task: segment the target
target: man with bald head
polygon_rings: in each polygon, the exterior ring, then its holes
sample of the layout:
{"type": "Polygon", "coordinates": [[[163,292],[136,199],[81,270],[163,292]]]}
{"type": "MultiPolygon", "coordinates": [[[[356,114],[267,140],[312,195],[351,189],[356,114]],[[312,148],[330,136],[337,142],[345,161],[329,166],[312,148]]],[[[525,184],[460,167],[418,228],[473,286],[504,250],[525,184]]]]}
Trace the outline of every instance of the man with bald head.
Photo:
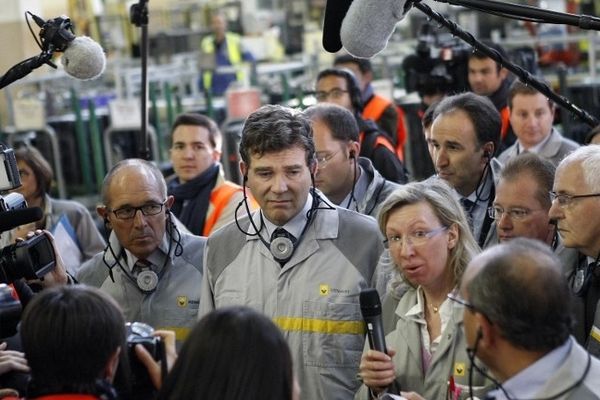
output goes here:
{"type": "Polygon", "coordinates": [[[465,306],[463,318],[467,343],[473,354],[471,361],[476,357],[487,366],[492,376],[499,381],[497,389],[489,393],[487,398],[500,399],[600,399],[600,361],[591,355],[570,335],[573,319],[570,311],[569,290],[559,261],[549,248],[539,240],[518,238],[509,242],[488,248],[472,260],[465,271],[460,287],[460,295],[452,298],[465,306]]]}
{"type": "Polygon", "coordinates": [[[111,231],[108,246],[83,265],[76,278],[82,283],[97,287],[111,295],[122,307],[127,320],[147,323],[155,328],[174,330],[180,343],[196,320],[199,304],[202,273],[202,256],[206,239],[179,231],[174,223],[170,208],[174,200],[173,196],[168,196],[165,180],[156,166],[142,159],[128,159],[117,163],[108,173],[103,182],[102,191],[103,205],[97,207],[97,212],[111,231]]]}

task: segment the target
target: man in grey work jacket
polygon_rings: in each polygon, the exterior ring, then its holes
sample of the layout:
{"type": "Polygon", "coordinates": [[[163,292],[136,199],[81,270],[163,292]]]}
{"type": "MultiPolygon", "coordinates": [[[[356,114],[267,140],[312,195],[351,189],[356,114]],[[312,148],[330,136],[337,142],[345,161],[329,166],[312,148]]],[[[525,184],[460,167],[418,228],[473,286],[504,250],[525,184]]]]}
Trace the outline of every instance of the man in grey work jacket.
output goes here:
{"type": "Polygon", "coordinates": [[[234,305],[248,305],[270,316],[282,330],[290,346],[304,399],[320,400],[350,399],[359,386],[356,375],[364,343],[364,324],[360,313],[359,292],[368,287],[383,246],[375,221],[370,217],[330,205],[310,185],[317,165],[309,120],[299,112],[279,106],[268,105],[261,108],[249,116],[244,126],[240,145],[241,167],[245,184],[260,206],[260,210],[220,229],[209,237],[205,255],[201,307],[202,315],[216,308],[234,305]]]}
{"type": "Polygon", "coordinates": [[[98,207],[97,211],[111,231],[107,248],[84,264],[77,275],[78,281],[99,288],[112,296],[121,306],[128,321],[137,321],[146,323],[157,329],[175,330],[178,343],[182,342],[195,322],[199,306],[202,271],[202,256],[206,239],[178,231],[169,210],[174,200],[173,196],[167,196],[166,183],[160,171],[152,164],[142,159],[129,159],[120,162],[114,166],[104,179],[102,193],[104,205],[98,207]]]}

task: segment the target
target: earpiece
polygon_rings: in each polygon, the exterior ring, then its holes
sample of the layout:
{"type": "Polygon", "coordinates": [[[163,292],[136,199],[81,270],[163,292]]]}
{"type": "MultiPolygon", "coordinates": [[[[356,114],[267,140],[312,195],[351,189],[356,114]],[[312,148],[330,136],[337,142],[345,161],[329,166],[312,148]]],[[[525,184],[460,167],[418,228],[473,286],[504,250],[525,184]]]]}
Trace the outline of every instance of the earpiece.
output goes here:
{"type": "Polygon", "coordinates": [[[355,159],[356,157],[355,151],[350,151],[349,154],[349,158],[351,159],[355,159]]]}
{"type": "Polygon", "coordinates": [[[245,185],[248,179],[248,176],[246,175],[243,176],[243,181],[244,185],[245,185]]]}
{"type": "Polygon", "coordinates": [[[481,157],[488,159],[488,161],[491,157],[491,153],[488,151],[484,151],[483,156],[481,157]]]}

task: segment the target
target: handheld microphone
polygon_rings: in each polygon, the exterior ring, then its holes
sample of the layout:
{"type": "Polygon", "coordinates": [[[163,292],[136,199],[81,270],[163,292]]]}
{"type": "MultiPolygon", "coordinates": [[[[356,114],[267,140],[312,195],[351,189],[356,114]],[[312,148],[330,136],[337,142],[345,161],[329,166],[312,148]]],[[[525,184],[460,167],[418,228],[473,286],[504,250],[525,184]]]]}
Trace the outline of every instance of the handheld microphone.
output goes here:
{"type": "Polygon", "coordinates": [[[103,49],[97,42],[86,36],[76,37],[73,32],[73,26],[69,18],[64,16],[45,21],[29,12],[35,22],[41,29],[39,34],[43,51],[54,51],[65,52],[61,60],[67,74],[77,79],[84,80],[94,79],[101,75],[105,68],[106,64],[106,58],[103,49]]]}
{"type": "Polygon", "coordinates": [[[376,289],[370,288],[360,292],[359,299],[361,311],[362,315],[367,327],[367,335],[370,348],[387,354],[387,350],[385,340],[385,336],[381,316],[382,309],[379,295],[376,289]]]}
{"type": "MultiPolygon", "coordinates": [[[[370,58],[383,50],[386,46],[398,22],[403,19],[406,13],[412,5],[412,0],[355,0],[348,10],[341,26],[340,34],[342,44],[347,51],[354,56],[360,58],[370,58]]],[[[332,0],[327,3],[334,2],[332,0]]]]}
{"type": "Polygon", "coordinates": [[[4,232],[15,228],[19,226],[31,223],[39,220],[43,217],[43,213],[41,208],[37,207],[28,208],[18,209],[0,212],[0,232],[4,232]]]}

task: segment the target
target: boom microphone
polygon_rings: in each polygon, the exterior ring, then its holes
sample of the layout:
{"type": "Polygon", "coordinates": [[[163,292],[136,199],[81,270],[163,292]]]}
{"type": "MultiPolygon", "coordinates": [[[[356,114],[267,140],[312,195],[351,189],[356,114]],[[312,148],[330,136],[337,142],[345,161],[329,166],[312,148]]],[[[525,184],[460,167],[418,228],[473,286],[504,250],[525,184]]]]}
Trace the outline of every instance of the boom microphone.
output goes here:
{"type": "Polygon", "coordinates": [[[359,301],[362,315],[367,327],[367,335],[370,348],[387,354],[387,350],[385,342],[385,338],[381,316],[382,309],[379,295],[376,289],[371,288],[360,291],[359,301]]]}
{"type": "MultiPolygon", "coordinates": [[[[340,32],[342,44],[347,51],[354,56],[360,58],[370,58],[383,50],[387,45],[388,41],[392,34],[397,23],[402,19],[412,5],[412,0],[355,0],[349,9],[343,21],[340,32]]],[[[332,3],[332,0],[327,3],[332,3]]]]}
{"type": "Polygon", "coordinates": [[[0,212],[0,232],[4,232],[15,228],[19,226],[27,224],[38,221],[43,217],[43,213],[41,208],[37,207],[28,208],[18,209],[0,212]]]}
{"type": "Polygon", "coordinates": [[[86,36],[76,37],[73,32],[73,25],[68,17],[62,16],[46,21],[35,15],[30,12],[27,12],[41,29],[39,34],[41,41],[41,46],[43,51],[50,52],[56,51],[63,52],[62,63],[65,69],[66,73],[78,79],[85,80],[95,79],[104,71],[106,64],[106,58],[103,49],[97,42],[86,36]]]}

